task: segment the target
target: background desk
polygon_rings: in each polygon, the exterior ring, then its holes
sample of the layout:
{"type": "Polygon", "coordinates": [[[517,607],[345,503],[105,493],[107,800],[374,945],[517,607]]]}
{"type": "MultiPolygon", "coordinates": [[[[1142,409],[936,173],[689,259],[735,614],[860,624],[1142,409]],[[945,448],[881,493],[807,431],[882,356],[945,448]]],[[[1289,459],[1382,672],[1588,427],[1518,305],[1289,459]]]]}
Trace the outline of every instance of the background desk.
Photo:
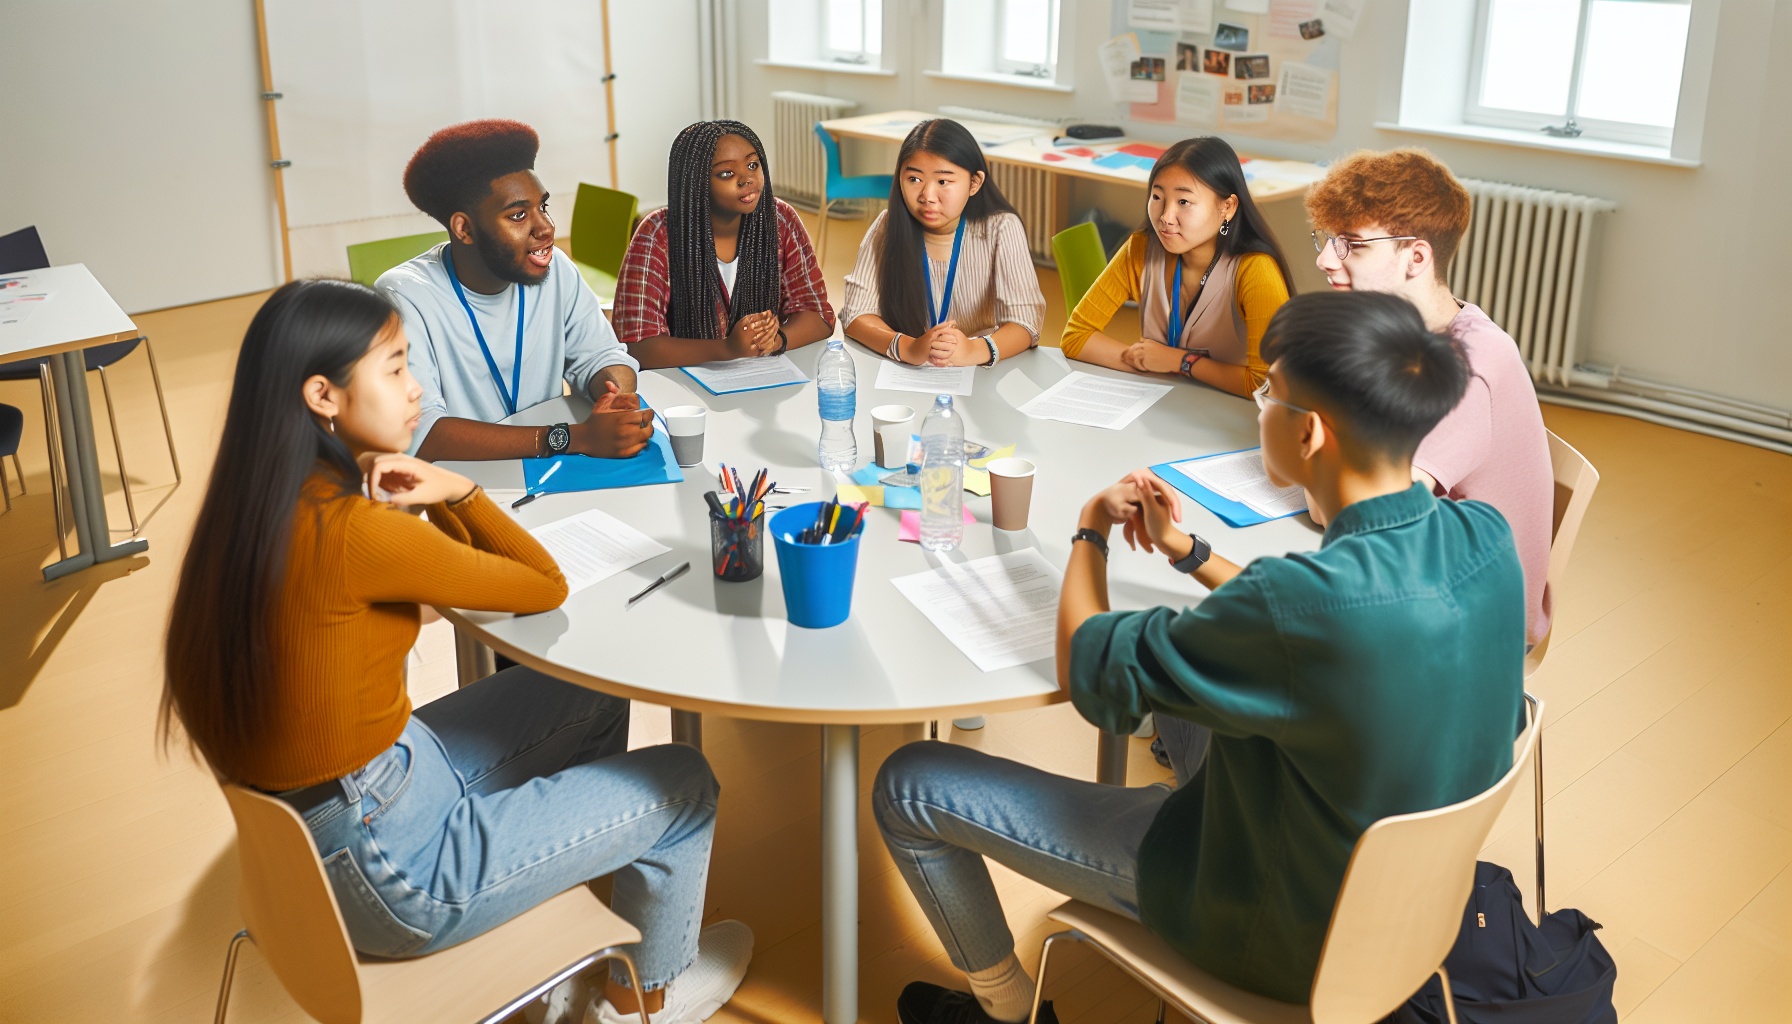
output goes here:
{"type": "MultiPolygon", "coordinates": [[[[858,725],[870,723],[915,722],[1042,705],[1063,700],[1051,659],[995,672],[981,672],[887,580],[939,565],[938,557],[897,539],[898,513],[873,507],[863,534],[851,618],[826,631],[791,627],[785,620],[776,556],[768,544],[763,578],[747,583],[718,583],[710,567],[708,513],[701,494],[716,487],[714,468],[722,461],[746,475],[765,465],[781,484],[810,486],[810,493],[772,498],[792,505],[832,497],[836,478],[816,465],[817,399],[812,384],[712,397],[680,370],[642,372],[639,389],[652,406],[707,405],[706,467],[688,469],[683,483],[542,496],[518,512],[524,526],[539,526],[585,509],[601,508],[673,549],[572,596],[561,609],[530,616],[442,609],[458,628],[531,668],[605,692],[667,705],[680,711],[823,725],[823,1019],[834,1024],[857,1020],[857,852],[858,725]],[[684,559],[693,570],[629,610],[626,598],[684,559]]],[[[1137,466],[1254,446],[1257,438],[1255,404],[1197,385],[1181,383],[1126,430],[1112,431],[1028,418],[1015,409],[1070,371],[1060,352],[1042,347],[977,373],[974,396],[956,399],[969,437],[998,448],[1011,443],[1038,467],[1028,532],[997,542],[987,498],[966,497],[978,520],[948,559],[959,562],[1031,544],[1062,568],[1080,508],[1089,496],[1137,466]]],[[[1128,552],[1116,533],[1109,592],[1116,609],[1192,604],[1205,591],[1156,556],[1128,552]]],[[[1318,547],[1319,533],[1303,515],[1237,531],[1188,500],[1183,522],[1234,561],[1318,547]]],[[[879,359],[849,341],[860,381],[855,426],[862,463],[872,451],[869,409],[882,404],[907,404],[923,415],[933,396],[874,389],[879,359]]],[[[522,488],[521,462],[447,463],[489,488],[522,488]]],[[[558,398],[518,414],[512,422],[543,424],[582,417],[589,403],[558,398]]],[[[791,354],[808,374],[824,347],[816,343],[791,354]]],[[[1126,376],[1078,363],[1075,368],[1104,376],[1126,376]]]]}

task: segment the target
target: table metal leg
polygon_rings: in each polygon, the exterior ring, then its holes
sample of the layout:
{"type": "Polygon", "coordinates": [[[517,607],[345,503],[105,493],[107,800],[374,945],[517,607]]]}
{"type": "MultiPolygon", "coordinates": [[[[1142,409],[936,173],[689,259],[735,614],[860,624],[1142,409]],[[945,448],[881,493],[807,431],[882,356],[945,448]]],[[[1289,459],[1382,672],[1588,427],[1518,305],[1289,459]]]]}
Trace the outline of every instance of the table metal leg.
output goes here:
{"type": "Polygon", "coordinates": [[[1116,734],[1101,730],[1099,734],[1097,761],[1097,782],[1110,785],[1125,786],[1127,777],[1128,735],[1116,734]]]}
{"type": "Polygon", "coordinates": [[[702,717],[700,712],[684,711],[677,709],[671,709],[671,720],[672,742],[684,743],[702,750],[702,717]]]}
{"type": "Polygon", "coordinates": [[[858,865],[856,843],[858,788],[859,726],[823,725],[822,730],[822,804],[821,808],[823,949],[822,1014],[825,1024],[854,1024],[858,1019],[858,865]]]}
{"type": "Polygon", "coordinates": [[[43,568],[44,580],[53,580],[101,562],[141,553],[147,549],[148,539],[138,538],[114,546],[111,542],[95,448],[83,353],[77,350],[48,357],[56,393],[56,403],[70,498],[70,511],[77,537],[78,553],[43,568]]]}
{"type": "Polygon", "coordinates": [[[492,650],[457,625],[455,629],[455,639],[458,685],[463,688],[496,672],[495,659],[492,650]]]}

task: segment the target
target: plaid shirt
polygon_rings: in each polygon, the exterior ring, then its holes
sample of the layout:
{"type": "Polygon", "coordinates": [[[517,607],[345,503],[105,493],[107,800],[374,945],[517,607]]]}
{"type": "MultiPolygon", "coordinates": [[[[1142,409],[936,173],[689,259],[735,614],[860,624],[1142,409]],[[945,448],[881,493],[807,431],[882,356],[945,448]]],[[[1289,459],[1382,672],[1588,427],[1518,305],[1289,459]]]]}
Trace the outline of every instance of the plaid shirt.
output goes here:
{"type": "MultiPolygon", "coordinates": [[[[625,255],[611,316],[618,336],[625,344],[670,334],[669,319],[671,288],[668,254],[667,210],[660,208],[643,219],[625,255]]],[[[779,251],[782,272],[779,317],[782,322],[802,311],[818,312],[831,329],[835,322],[834,311],[827,299],[826,285],[806,231],[793,207],[777,199],[779,251]]],[[[728,325],[727,306],[718,301],[716,309],[720,333],[725,336],[728,325]]]]}

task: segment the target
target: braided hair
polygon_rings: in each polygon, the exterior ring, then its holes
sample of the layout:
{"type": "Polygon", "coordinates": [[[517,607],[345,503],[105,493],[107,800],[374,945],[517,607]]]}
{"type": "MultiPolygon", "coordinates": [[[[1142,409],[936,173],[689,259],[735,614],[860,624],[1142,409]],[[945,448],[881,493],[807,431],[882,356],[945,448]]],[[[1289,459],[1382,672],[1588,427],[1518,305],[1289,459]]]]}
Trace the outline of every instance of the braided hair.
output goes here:
{"type": "Polygon", "coordinates": [[[668,260],[671,282],[670,332],[676,338],[719,339],[744,315],[781,309],[782,270],[779,250],[778,215],[763,145],[747,125],[731,120],[696,122],[680,132],[671,148],[668,172],[668,260]],[[722,284],[717,268],[712,216],[711,167],[719,139],[732,134],[744,139],[758,155],[765,178],[755,210],[741,217],[736,254],[737,275],[729,300],[727,327],[719,332],[715,309],[722,299],[722,284]]]}

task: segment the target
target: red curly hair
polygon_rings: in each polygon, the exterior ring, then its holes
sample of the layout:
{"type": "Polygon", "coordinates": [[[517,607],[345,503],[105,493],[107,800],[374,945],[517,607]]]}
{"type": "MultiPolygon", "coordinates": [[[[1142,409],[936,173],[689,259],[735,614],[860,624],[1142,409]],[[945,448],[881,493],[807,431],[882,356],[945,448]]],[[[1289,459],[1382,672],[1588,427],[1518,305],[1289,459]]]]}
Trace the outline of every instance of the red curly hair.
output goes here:
{"type": "Polygon", "coordinates": [[[1472,201],[1468,192],[1444,164],[1423,148],[1402,148],[1384,152],[1358,151],[1332,164],[1324,178],[1311,188],[1304,203],[1310,220],[1317,229],[1334,234],[1376,224],[1396,235],[1413,235],[1428,242],[1434,252],[1434,271],[1441,281],[1470,221],[1472,201]]]}
{"type": "Polygon", "coordinates": [[[414,205],[446,226],[454,212],[472,213],[472,208],[491,193],[491,181],[521,170],[533,170],[540,140],[534,129],[519,121],[504,119],[482,119],[449,126],[432,134],[410,159],[403,176],[403,188],[414,205]]]}

